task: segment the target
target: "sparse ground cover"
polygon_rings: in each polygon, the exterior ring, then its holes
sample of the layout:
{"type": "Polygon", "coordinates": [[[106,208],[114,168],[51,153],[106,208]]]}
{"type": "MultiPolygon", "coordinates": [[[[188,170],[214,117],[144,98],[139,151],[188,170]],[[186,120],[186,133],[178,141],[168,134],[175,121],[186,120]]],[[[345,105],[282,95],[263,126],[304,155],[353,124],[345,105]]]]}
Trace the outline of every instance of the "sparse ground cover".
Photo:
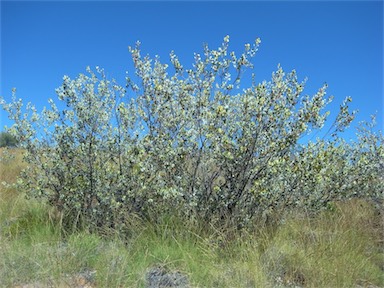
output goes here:
{"type": "Polygon", "coordinates": [[[15,158],[8,160],[2,158],[0,180],[2,184],[0,192],[0,287],[148,287],[148,272],[153,271],[171,271],[187,278],[189,287],[384,287],[383,209],[360,199],[335,203],[332,208],[312,216],[297,213],[286,217],[283,223],[255,225],[255,229],[248,233],[222,231],[208,225],[199,228],[170,218],[155,224],[133,219],[129,224],[130,236],[122,237],[107,230],[103,235],[91,234],[85,230],[66,233],[60,228],[60,219],[47,204],[33,200],[28,200],[13,187],[2,182],[13,183],[23,166],[20,150],[12,149],[15,158]]]}

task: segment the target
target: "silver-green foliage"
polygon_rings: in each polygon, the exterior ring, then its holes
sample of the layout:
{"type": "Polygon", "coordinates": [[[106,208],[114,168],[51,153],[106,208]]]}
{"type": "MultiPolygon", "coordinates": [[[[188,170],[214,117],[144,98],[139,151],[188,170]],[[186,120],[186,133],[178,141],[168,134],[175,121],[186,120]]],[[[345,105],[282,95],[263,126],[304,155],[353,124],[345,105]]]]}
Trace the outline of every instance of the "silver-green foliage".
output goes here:
{"type": "Polygon", "coordinates": [[[257,193],[261,204],[267,212],[276,211],[281,211],[289,207],[303,208],[310,211],[317,211],[322,208],[328,207],[331,202],[337,200],[347,200],[355,197],[369,199],[380,205],[383,199],[384,163],[383,135],[373,130],[375,119],[371,123],[364,122],[360,124],[357,135],[359,140],[352,142],[347,142],[341,138],[337,137],[327,140],[321,139],[297,147],[294,152],[274,163],[267,168],[267,176],[256,181],[252,189],[257,193]]]}
{"type": "Polygon", "coordinates": [[[65,75],[62,86],[56,90],[62,110],[50,99],[50,107],[39,114],[29,103],[24,114],[21,101],[14,96],[12,103],[0,102],[16,124],[9,130],[27,151],[25,158],[29,165],[20,182],[29,195],[46,199],[66,214],[71,222],[98,225],[120,225],[126,216],[134,213],[153,220],[161,214],[174,213],[182,216],[215,221],[230,220],[237,226],[245,224],[267,208],[297,206],[317,209],[340,197],[379,195],[382,191],[380,170],[383,164],[382,135],[365,134],[357,143],[350,145],[340,141],[336,134],[348,126],[355,114],[348,111],[349,98],[343,103],[334,125],[332,140],[318,142],[299,147],[298,140],[312,130],[321,129],[329,113],[322,111],[332,98],[325,98],[326,86],[321,87],[314,96],[303,95],[304,82],[299,82],[295,71],[286,74],[279,65],[270,82],[252,83],[249,88],[240,89],[240,81],[246,68],[253,68],[251,60],[258,48],[259,39],[252,45],[246,44],[240,57],[228,51],[229,37],[226,36],[221,46],[215,51],[205,45],[203,55],[195,54],[195,61],[190,69],[185,69],[172,51],[170,55],[171,70],[157,58],[141,57],[140,43],[130,48],[136,72],[137,84],[129,77],[125,88],[107,79],[102,70],[97,67],[96,72],[87,69],[88,75],[81,74],[73,80],[65,75]]]}

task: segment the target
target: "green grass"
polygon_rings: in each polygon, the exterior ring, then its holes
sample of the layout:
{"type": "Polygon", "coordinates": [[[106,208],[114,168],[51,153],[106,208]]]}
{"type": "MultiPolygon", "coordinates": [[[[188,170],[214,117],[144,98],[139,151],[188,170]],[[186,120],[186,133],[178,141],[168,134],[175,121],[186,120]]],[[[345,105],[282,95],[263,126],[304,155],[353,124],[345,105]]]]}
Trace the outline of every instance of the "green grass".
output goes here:
{"type": "Polygon", "coordinates": [[[352,287],[358,283],[372,283],[383,287],[384,279],[384,261],[382,247],[380,252],[379,242],[382,236],[380,231],[374,231],[374,209],[361,201],[347,203],[340,204],[337,211],[323,213],[314,219],[303,218],[290,220],[279,229],[273,240],[269,243],[267,253],[270,271],[277,271],[285,277],[281,280],[285,283],[295,281],[301,283],[307,287],[352,287]],[[281,271],[282,267],[286,267],[285,270],[281,271]]]}
{"type": "MultiPolygon", "coordinates": [[[[185,224],[171,217],[155,225],[136,220],[130,223],[131,232],[128,240],[112,233],[107,237],[80,231],[65,235],[60,228],[60,221],[46,204],[27,199],[12,187],[0,187],[0,287],[9,287],[29,283],[45,283],[55,287],[75,287],[73,276],[86,271],[94,272],[94,287],[145,287],[145,272],[153,266],[161,266],[171,270],[177,270],[187,275],[192,287],[288,287],[294,285],[305,287],[354,287],[358,284],[364,287],[371,285],[384,287],[383,215],[372,205],[363,201],[351,201],[343,203],[337,203],[332,211],[325,211],[316,216],[309,216],[298,213],[287,218],[284,224],[272,227],[256,226],[254,232],[247,234],[216,230],[208,225],[201,227],[185,224]]],[[[0,181],[13,182],[23,165],[19,153],[16,160],[1,164],[0,181]]]]}

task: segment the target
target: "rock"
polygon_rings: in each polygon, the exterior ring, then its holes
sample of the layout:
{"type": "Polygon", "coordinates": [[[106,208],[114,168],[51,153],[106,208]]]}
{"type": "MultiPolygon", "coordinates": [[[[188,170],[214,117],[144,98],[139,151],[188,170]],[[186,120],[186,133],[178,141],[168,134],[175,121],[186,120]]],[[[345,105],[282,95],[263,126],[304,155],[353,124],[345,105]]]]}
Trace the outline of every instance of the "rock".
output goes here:
{"type": "Polygon", "coordinates": [[[178,271],[170,271],[163,267],[158,266],[156,267],[150,268],[146,274],[146,288],[164,288],[168,287],[183,288],[189,288],[188,280],[187,276],[178,271]]]}

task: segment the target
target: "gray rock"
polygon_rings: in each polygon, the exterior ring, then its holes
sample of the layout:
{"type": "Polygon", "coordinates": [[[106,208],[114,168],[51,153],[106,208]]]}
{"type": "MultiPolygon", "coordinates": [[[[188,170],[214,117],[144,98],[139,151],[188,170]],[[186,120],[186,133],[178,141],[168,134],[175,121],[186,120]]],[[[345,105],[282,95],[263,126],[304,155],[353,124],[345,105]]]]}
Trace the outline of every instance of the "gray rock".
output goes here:
{"type": "Polygon", "coordinates": [[[163,267],[156,267],[150,268],[146,274],[146,288],[164,288],[168,287],[183,288],[188,288],[189,286],[188,280],[187,276],[178,271],[170,271],[163,267]]]}

